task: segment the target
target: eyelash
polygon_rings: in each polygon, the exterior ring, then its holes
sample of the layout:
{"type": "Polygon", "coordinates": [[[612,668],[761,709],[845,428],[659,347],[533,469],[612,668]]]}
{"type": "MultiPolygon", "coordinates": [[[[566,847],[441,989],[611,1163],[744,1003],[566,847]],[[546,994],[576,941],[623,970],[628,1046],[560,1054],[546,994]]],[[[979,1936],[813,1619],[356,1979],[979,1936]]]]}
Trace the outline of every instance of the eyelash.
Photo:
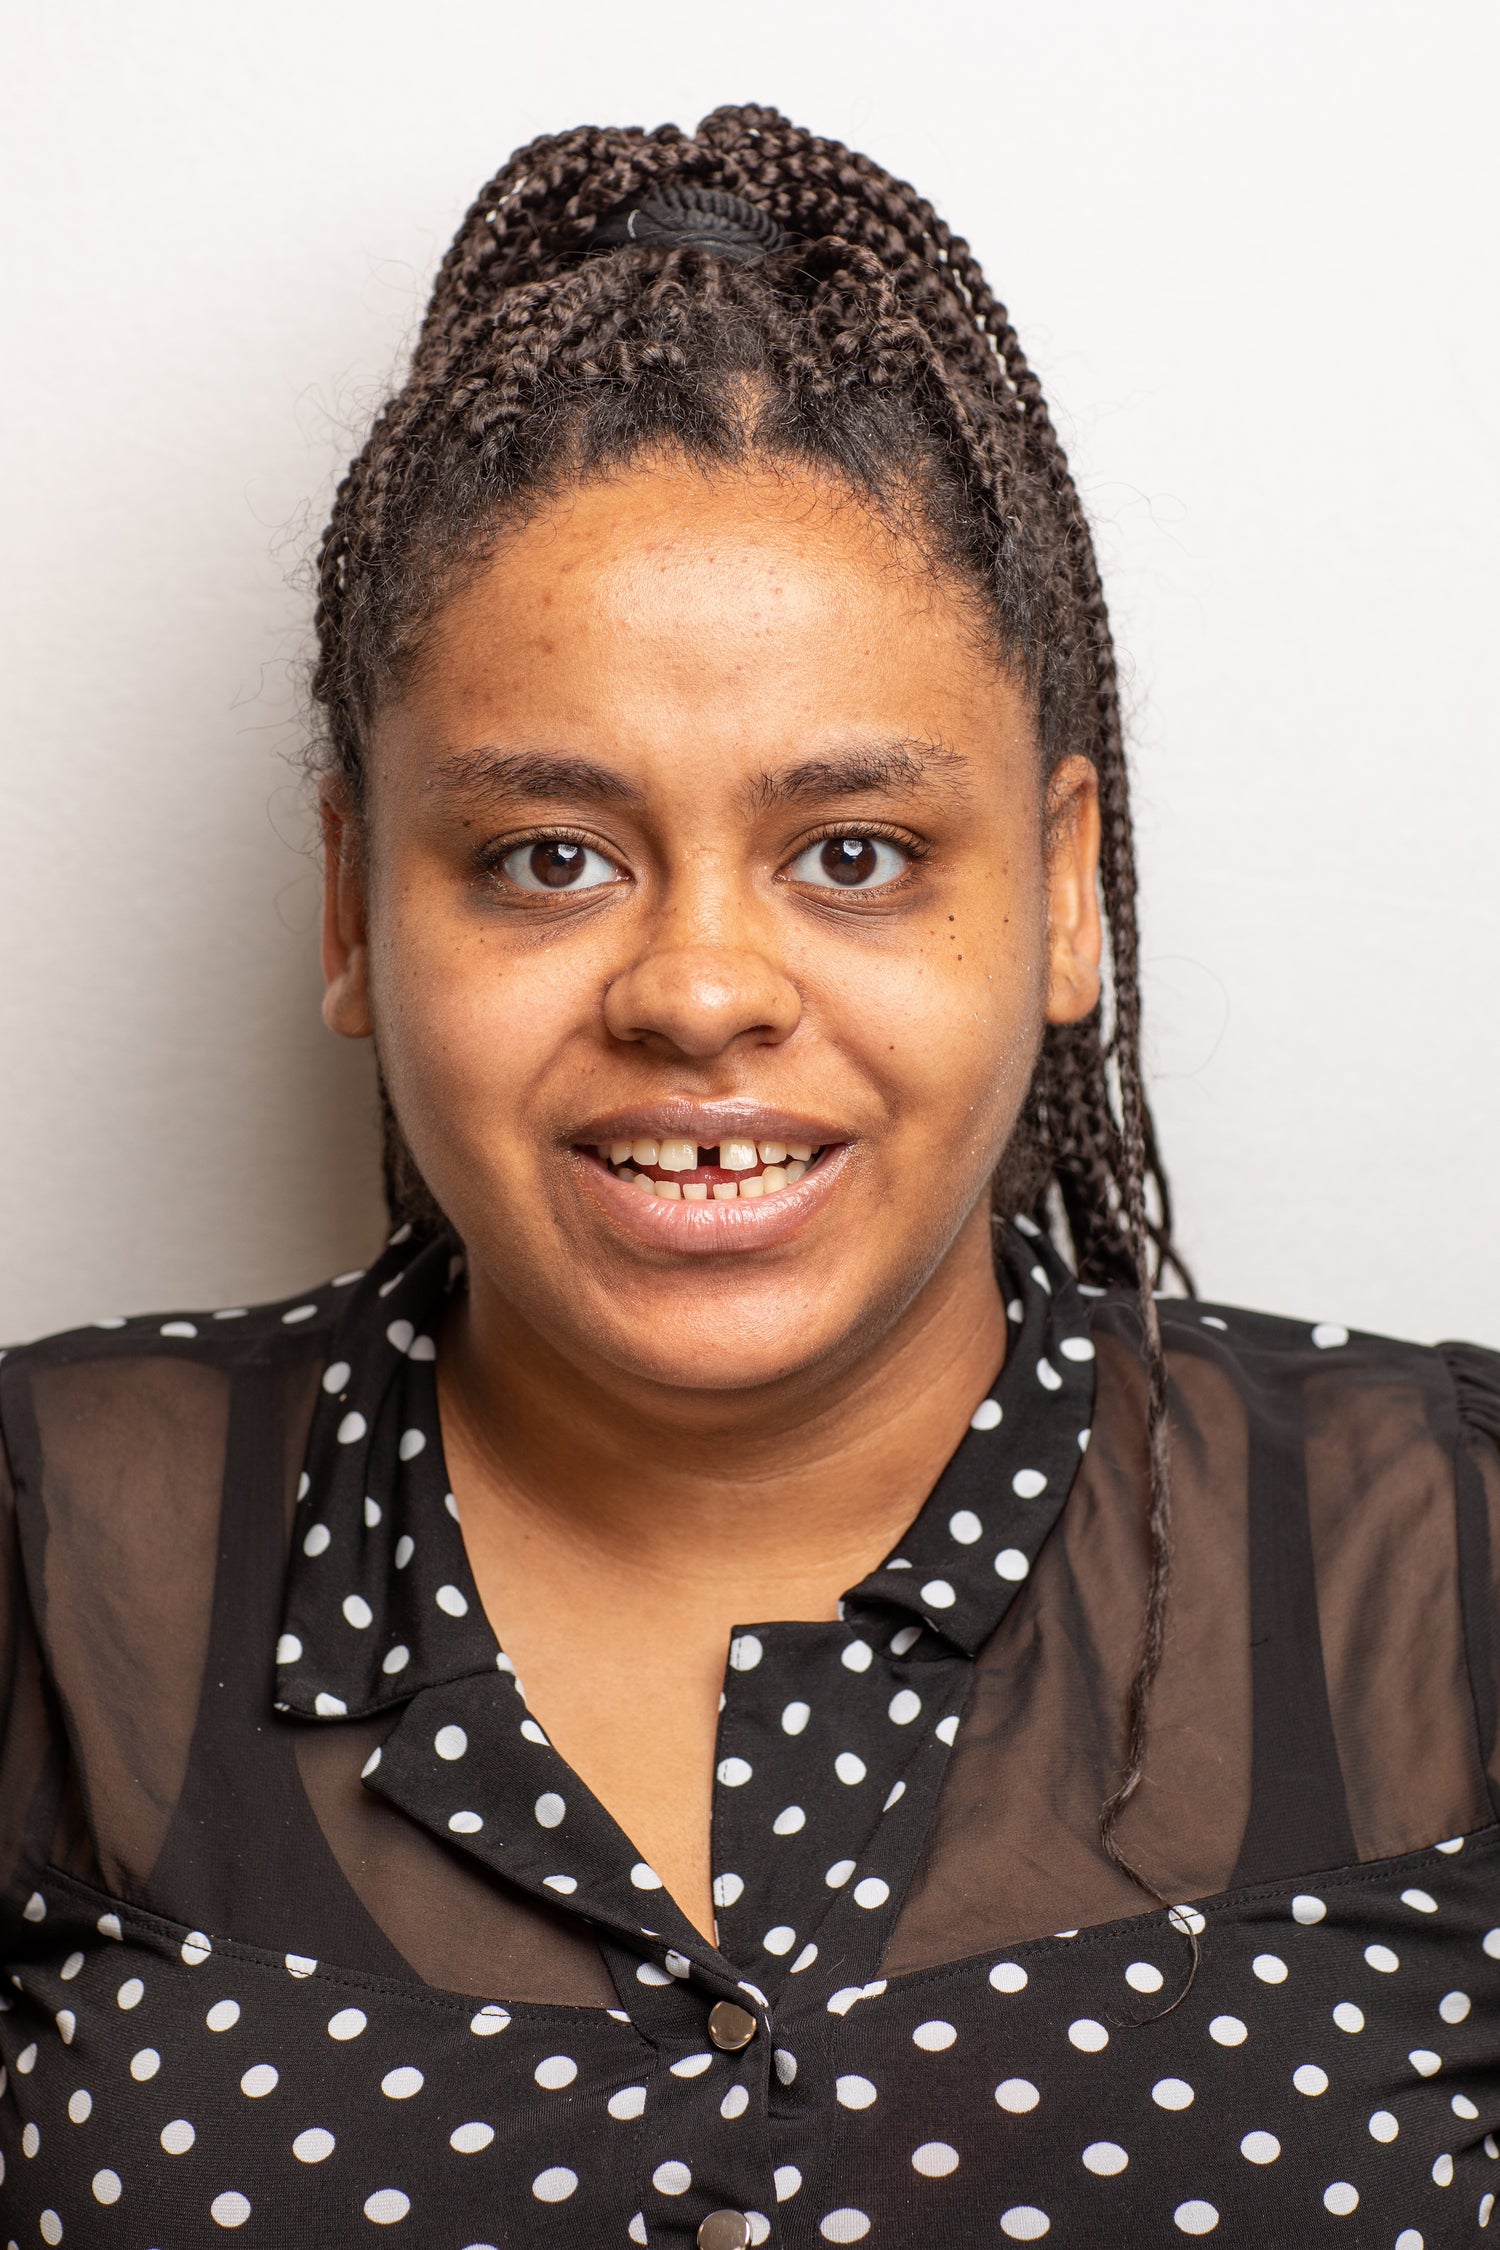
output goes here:
{"type": "MultiPolygon", "coordinates": [[[[845,901],[884,899],[905,888],[913,872],[929,856],[930,844],[906,829],[879,823],[852,824],[832,822],[803,837],[782,864],[789,865],[819,844],[848,838],[888,843],[905,854],[911,864],[902,875],[868,892],[851,888],[837,894],[845,901]]],[[[501,872],[504,861],[525,848],[543,843],[570,843],[595,852],[617,865],[614,853],[585,831],[560,825],[549,825],[485,844],[475,854],[476,871],[485,879],[506,887],[509,898],[540,899],[545,896],[505,882],[501,872]]],[[[568,894],[560,891],[553,896],[561,898],[568,894]]]]}

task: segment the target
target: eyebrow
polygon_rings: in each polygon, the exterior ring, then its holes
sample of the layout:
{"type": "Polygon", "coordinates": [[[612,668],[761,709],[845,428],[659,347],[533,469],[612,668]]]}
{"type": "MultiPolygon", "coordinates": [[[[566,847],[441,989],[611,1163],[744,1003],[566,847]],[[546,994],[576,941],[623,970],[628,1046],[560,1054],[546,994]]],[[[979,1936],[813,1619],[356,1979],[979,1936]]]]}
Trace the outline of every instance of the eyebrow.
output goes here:
{"type": "MultiPolygon", "coordinates": [[[[939,743],[908,738],[889,743],[865,744],[761,773],[745,790],[751,810],[763,811],[808,800],[879,795],[968,794],[969,760],[939,743]]],[[[447,794],[473,802],[500,796],[552,802],[585,801],[639,807],[646,799],[638,784],[617,770],[577,754],[537,750],[506,751],[487,746],[452,756],[431,785],[447,794]]]]}

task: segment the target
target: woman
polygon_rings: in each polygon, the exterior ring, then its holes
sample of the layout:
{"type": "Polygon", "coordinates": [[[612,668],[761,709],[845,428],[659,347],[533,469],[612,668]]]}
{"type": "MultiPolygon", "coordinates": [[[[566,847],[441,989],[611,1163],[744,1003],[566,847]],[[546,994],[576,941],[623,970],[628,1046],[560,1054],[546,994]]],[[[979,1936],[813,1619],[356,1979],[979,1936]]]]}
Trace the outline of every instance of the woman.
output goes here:
{"type": "Polygon", "coordinates": [[[443,266],[410,373],[342,487],[324,549],[319,609],[329,1024],[379,1045],[398,1226],[379,1262],[283,1306],[108,1323],[13,1354],[0,1383],[14,1500],[4,1566],[5,2222],[18,2245],[356,2244],[390,2224],[427,2246],[1096,2243],[1453,2244],[1490,2223],[1500,2166],[1493,1520],[1500,1509],[1500,1364],[1154,1295],[1174,1244],[1139,1073],[1131,837],[1108,626],[1087,531],[1036,381],[970,254],[920,198],[865,159],[748,107],[654,134],[581,130],[527,148],[482,191],[443,266]],[[1101,1030],[1102,893],[1113,999],[1101,1030]]]}

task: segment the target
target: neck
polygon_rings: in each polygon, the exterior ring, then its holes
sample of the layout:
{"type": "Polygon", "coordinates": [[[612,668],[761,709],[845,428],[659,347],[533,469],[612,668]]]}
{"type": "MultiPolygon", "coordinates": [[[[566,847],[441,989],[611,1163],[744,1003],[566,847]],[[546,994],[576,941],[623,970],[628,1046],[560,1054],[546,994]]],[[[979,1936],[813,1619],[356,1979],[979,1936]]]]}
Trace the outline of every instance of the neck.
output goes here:
{"type": "Polygon", "coordinates": [[[479,1530],[476,1506],[496,1533],[563,1546],[629,1584],[673,1584],[688,1601],[731,1579],[744,1599],[762,1591],[766,1606],[740,1614],[795,1614],[774,1602],[814,1599],[821,1614],[836,1591],[875,1565],[916,1513],[1004,1357],[1005,1313],[993,1266],[988,1212],[980,1211],[921,1292],[864,1356],[824,1376],[814,1371],[748,1392],[682,1393],[642,1387],[606,1369],[584,1369],[560,1356],[478,1275],[450,1323],[438,1363],[444,1434],[469,1537],[479,1530]]]}

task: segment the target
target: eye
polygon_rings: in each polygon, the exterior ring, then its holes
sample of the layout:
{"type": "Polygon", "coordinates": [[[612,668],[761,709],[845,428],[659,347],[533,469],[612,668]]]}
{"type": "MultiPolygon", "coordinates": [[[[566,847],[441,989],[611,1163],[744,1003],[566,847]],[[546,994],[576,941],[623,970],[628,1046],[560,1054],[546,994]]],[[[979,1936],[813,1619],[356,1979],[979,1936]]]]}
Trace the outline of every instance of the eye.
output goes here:
{"type": "Polygon", "coordinates": [[[570,839],[554,837],[535,840],[515,847],[499,862],[502,873],[520,889],[531,891],[580,891],[620,880],[620,871],[603,853],[570,839]]]}
{"type": "Polygon", "coordinates": [[[819,887],[866,891],[891,883],[905,873],[911,862],[911,854],[889,839],[857,834],[826,838],[805,848],[787,870],[792,880],[819,887]]]}

